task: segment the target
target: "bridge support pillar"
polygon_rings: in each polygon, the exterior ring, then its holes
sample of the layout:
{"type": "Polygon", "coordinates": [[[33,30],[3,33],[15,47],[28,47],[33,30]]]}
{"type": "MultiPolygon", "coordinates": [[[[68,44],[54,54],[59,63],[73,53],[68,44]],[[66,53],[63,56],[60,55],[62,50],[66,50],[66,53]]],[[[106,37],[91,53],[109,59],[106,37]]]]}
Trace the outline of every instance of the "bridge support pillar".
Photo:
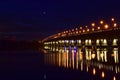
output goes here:
{"type": "Polygon", "coordinates": [[[81,40],[81,44],[82,50],[81,50],[84,54],[85,52],[85,40],[81,40]]]}
{"type": "MultiPolygon", "coordinates": [[[[118,52],[120,55],[120,38],[119,36],[117,44],[118,48],[118,52]]],[[[120,56],[119,55],[119,57],[120,57],[120,56]]]]}
{"type": "MultiPolygon", "coordinates": [[[[113,43],[113,39],[106,39],[108,40],[107,43],[107,57],[111,59],[110,56],[111,58],[111,54],[113,54],[113,49],[112,45],[113,43]]],[[[112,60],[108,60],[108,62],[110,61],[112,60]]]]}
{"type": "Polygon", "coordinates": [[[94,51],[96,50],[96,39],[93,39],[91,44],[93,52],[94,51]]]}

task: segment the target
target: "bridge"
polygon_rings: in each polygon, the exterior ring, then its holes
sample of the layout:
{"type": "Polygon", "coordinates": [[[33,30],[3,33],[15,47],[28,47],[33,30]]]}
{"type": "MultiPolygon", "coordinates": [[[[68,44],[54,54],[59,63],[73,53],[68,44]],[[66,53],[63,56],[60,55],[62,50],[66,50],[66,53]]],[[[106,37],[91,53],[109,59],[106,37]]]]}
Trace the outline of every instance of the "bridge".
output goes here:
{"type": "Polygon", "coordinates": [[[85,46],[89,47],[93,46],[93,45],[98,47],[102,46],[104,47],[111,46],[116,47],[120,45],[120,28],[119,24],[120,22],[115,19],[116,18],[111,18],[111,20],[107,21],[101,20],[95,23],[96,22],[93,22],[90,24],[86,26],[81,26],[74,29],[66,30],[65,31],[54,34],[42,40],[42,42],[45,44],[43,45],[52,46],[85,46]]]}

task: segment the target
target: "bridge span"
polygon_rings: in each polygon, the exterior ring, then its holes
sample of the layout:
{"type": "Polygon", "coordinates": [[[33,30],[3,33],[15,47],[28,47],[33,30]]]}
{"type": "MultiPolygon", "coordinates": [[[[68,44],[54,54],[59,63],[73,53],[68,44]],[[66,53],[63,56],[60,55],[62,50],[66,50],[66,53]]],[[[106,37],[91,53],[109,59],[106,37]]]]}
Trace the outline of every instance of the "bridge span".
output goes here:
{"type": "Polygon", "coordinates": [[[93,45],[97,47],[103,46],[104,47],[110,46],[112,47],[116,47],[120,46],[120,29],[119,22],[118,22],[113,18],[112,17],[109,23],[109,24],[102,20],[101,21],[100,20],[98,24],[94,23],[94,22],[89,25],[90,26],[85,26],[81,27],[81,26],[77,28],[69,30],[66,30],[62,32],[55,34],[44,39],[43,40],[44,45],[51,46],[83,46],[90,47],[90,46],[92,47],[93,45]]]}

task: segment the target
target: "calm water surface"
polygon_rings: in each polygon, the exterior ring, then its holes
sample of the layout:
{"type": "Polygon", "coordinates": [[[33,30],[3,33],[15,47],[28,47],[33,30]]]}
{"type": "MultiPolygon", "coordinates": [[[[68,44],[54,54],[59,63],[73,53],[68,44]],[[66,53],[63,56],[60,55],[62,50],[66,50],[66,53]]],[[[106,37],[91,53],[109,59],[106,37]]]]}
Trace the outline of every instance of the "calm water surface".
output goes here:
{"type": "Polygon", "coordinates": [[[87,47],[83,48],[79,47],[55,47],[51,47],[45,46],[44,49],[34,50],[12,50],[0,51],[0,79],[3,80],[11,80],[9,79],[16,80],[40,80],[67,80],[65,79],[74,80],[120,80],[120,62],[119,64],[120,59],[119,48],[117,47],[103,47],[97,48],[87,47]]]}
{"type": "Polygon", "coordinates": [[[120,80],[120,60],[119,47],[75,47],[77,46],[71,47],[72,46],[66,47],[53,47],[45,46],[43,52],[44,50],[44,61],[45,65],[50,65],[55,66],[60,68],[64,68],[66,71],[64,74],[66,78],[66,76],[71,79],[81,79],[86,80],[84,79],[91,80],[120,80]],[[69,73],[69,69],[73,75],[71,73],[70,76],[67,72],[68,71],[69,73]]]}

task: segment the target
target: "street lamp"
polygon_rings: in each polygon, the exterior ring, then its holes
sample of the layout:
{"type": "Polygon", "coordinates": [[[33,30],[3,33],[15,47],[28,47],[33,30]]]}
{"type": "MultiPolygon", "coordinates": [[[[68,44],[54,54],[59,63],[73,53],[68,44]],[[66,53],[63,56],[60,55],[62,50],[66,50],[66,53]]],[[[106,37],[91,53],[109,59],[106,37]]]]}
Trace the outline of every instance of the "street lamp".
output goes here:
{"type": "Polygon", "coordinates": [[[95,25],[95,23],[90,24],[92,25],[93,28],[95,25]]]}
{"type": "Polygon", "coordinates": [[[105,23],[101,20],[100,23],[101,24],[105,23]]]}
{"type": "Polygon", "coordinates": [[[117,23],[114,23],[114,27],[117,27],[117,23]]]}
{"type": "Polygon", "coordinates": [[[116,19],[112,18],[110,19],[113,21],[116,19]]]}
{"type": "Polygon", "coordinates": [[[106,29],[108,29],[109,26],[107,24],[103,27],[106,29]]]}
{"type": "Polygon", "coordinates": [[[78,31],[76,31],[76,34],[78,34],[78,31]]]}
{"type": "Polygon", "coordinates": [[[85,30],[82,31],[85,32],[85,30]]]}
{"type": "Polygon", "coordinates": [[[99,30],[100,30],[100,27],[96,28],[99,30]]]}

